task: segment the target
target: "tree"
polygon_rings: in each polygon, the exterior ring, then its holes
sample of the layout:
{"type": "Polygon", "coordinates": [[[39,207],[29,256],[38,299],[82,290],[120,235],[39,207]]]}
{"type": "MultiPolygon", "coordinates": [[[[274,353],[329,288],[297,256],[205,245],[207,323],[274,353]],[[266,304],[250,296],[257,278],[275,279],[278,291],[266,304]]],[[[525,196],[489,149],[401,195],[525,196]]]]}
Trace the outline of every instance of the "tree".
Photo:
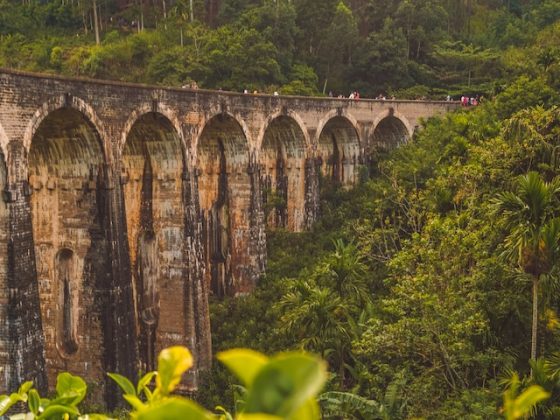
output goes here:
{"type": "Polygon", "coordinates": [[[531,359],[536,361],[537,353],[538,306],[539,281],[541,276],[550,272],[560,252],[560,218],[555,217],[555,208],[558,204],[558,196],[560,192],[560,179],[556,178],[550,183],[544,181],[538,173],[532,171],[525,175],[518,178],[516,192],[505,192],[498,195],[496,202],[498,211],[503,212],[503,216],[505,227],[509,232],[505,240],[506,250],[504,254],[508,259],[516,261],[519,267],[532,278],[532,320],[531,359]]]}
{"type": "Polygon", "coordinates": [[[341,0],[337,6],[333,18],[324,35],[322,43],[320,44],[318,61],[321,63],[322,70],[321,72],[324,77],[323,86],[323,93],[325,93],[327,85],[333,90],[340,91],[350,88],[347,84],[347,76],[352,64],[352,59],[356,45],[358,44],[358,27],[351,10],[341,0]]]}
{"type": "Polygon", "coordinates": [[[98,14],[97,1],[93,0],[92,4],[93,12],[93,16],[95,33],[96,45],[99,45],[100,43],[99,23],[98,14]]]}
{"type": "Polygon", "coordinates": [[[430,50],[435,41],[440,40],[444,35],[445,22],[447,21],[447,13],[438,0],[403,0],[400,4],[395,14],[395,20],[398,26],[402,29],[407,40],[408,48],[408,58],[412,58],[421,61],[430,50]]]}
{"type": "Polygon", "coordinates": [[[296,336],[304,347],[319,352],[332,363],[333,369],[338,370],[340,383],[344,384],[350,358],[349,354],[352,340],[356,338],[354,321],[360,317],[364,308],[368,309],[371,299],[366,278],[367,271],[363,259],[356,246],[352,243],[346,244],[341,240],[334,241],[335,250],[327,255],[313,268],[312,272],[289,282],[288,290],[279,302],[277,306],[282,314],[281,321],[291,335],[296,336]]]}
{"type": "Polygon", "coordinates": [[[481,81],[487,81],[496,76],[496,71],[499,70],[499,54],[495,51],[491,49],[482,49],[471,44],[466,45],[459,41],[457,42],[445,42],[434,47],[434,52],[433,56],[439,64],[442,73],[440,77],[446,83],[452,82],[461,83],[466,81],[467,88],[470,88],[473,77],[478,77],[482,79],[481,81]]]}
{"type": "Polygon", "coordinates": [[[398,86],[402,87],[410,84],[411,80],[408,70],[407,49],[407,42],[402,30],[398,28],[391,19],[387,19],[381,31],[371,34],[366,41],[362,41],[356,52],[353,65],[353,79],[356,86],[363,93],[369,96],[375,96],[382,92],[398,86]]]}

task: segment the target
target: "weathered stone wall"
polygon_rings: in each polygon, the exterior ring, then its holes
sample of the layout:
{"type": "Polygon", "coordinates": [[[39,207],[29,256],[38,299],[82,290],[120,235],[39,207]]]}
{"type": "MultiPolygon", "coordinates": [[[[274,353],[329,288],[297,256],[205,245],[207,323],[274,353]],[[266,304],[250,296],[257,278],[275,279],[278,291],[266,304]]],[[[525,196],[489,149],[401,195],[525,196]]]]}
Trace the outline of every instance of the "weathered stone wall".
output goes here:
{"type": "Polygon", "coordinates": [[[189,373],[187,389],[196,387],[199,370],[211,365],[211,340],[207,295],[234,295],[251,292],[266,263],[265,226],[299,231],[309,227],[317,215],[319,179],[329,179],[346,187],[356,183],[359,170],[375,147],[392,147],[410,138],[422,118],[447,112],[458,105],[446,102],[382,101],[288,97],[162,88],[101,81],[71,79],[0,70],[0,150],[7,164],[0,167],[0,188],[4,189],[0,208],[0,278],[0,388],[12,387],[23,379],[35,379],[40,386],[53,386],[57,372],[68,369],[102,385],[104,369],[134,376],[139,369],[153,369],[160,348],[180,343],[191,347],[198,365],[189,373]]]}

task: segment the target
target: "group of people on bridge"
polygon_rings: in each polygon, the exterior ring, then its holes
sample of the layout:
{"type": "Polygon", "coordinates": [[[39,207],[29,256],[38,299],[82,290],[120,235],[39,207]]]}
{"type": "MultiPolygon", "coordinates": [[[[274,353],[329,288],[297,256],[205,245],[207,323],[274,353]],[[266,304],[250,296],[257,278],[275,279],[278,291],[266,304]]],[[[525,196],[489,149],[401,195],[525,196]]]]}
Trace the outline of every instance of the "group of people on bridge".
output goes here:
{"type": "Polygon", "coordinates": [[[471,97],[464,95],[460,98],[461,106],[467,107],[470,106],[478,106],[479,104],[483,99],[483,96],[479,97],[478,95],[471,97]]]}

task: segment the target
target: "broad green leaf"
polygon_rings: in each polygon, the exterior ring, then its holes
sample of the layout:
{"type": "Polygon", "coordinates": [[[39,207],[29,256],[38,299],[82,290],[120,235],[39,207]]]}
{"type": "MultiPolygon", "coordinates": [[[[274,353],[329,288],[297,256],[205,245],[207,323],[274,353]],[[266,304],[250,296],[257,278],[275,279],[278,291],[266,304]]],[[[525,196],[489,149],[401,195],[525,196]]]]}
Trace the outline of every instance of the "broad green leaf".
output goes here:
{"type": "Polygon", "coordinates": [[[181,398],[176,397],[172,398],[169,398],[158,404],[153,404],[138,412],[133,414],[133,418],[140,420],[175,420],[179,419],[192,420],[209,420],[214,418],[214,416],[192,401],[181,398]]]}
{"type": "Polygon", "coordinates": [[[85,397],[87,392],[87,386],[85,382],[81,377],[72,375],[67,372],[62,372],[57,377],[56,392],[57,390],[57,400],[61,397],[67,397],[74,396],[74,400],[73,404],[77,404],[82,401],[85,397]]]}
{"type": "Polygon", "coordinates": [[[34,414],[38,414],[40,406],[40,397],[38,393],[35,389],[31,389],[28,393],[28,406],[30,411],[34,414]]]}
{"type": "Polygon", "coordinates": [[[22,395],[26,393],[32,388],[33,384],[33,382],[31,381],[26,381],[19,387],[18,394],[22,395]]]}
{"type": "Polygon", "coordinates": [[[158,357],[158,372],[156,379],[157,388],[162,395],[167,395],[172,392],[179,383],[184,372],[186,372],[193,364],[193,359],[191,353],[186,347],[180,346],[174,346],[169,348],[162,350],[158,357]]]}
{"type": "Polygon", "coordinates": [[[154,377],[157,373],[158,372],[148,372],[138,381],[137,388],[137,394],[140,394],[151,382],[154,377]]]}
{"type": "Polygon", "coordinates": [[[137,396],[128,394],[124,394],[123,397],[135,410],[139,410],[145,407],[145,405],[137,396]]]}
{"type": "Polygon", "coordinates": [[[3,395],[0,398],[0,416],[5,414],[13,405],[21,401],[24,401],[23,397],[16,393],[13,393],[9,395],[11,396],[3,395]]]}
{"type": "Polygon", "coordinates": [[[79,415],[78,409],[72,406],[56,405],[51,405],[45,409],[45,411],[41,415],[37,417],[38,420],[57,419],[62,418],[62,415],[66,413],[75,416],[79,415]]]}
{"type": "Polygon", "coordinates": [[[261,353],[248,349],[232,349],[217,354],[217,359],[227,366],[237,377],[243,381],[246,386],[251,386],[252,382],[259,371],[267,362],[268,358],[261,353]]]}
{"type": "Polygon", "coordinates": [[[302,353],[284,353],[274,357],[258,372],[248,393],[245,411],[249,413],[264,413],[271,414],[285,418],[291,417],[308,400],[316,396],[324,384],[327,378],[326,363],[318,358],[302,353]]]}
{"type": "Polygon", "coordinates": [[[119,374],[113,373],[108,373],[107,375],[115,382],[119,385],[119,387],[123,390],[125,394],[130,395],[136,395],[136,391],[134,386],[132,382],[127,378],[119,374]]]}

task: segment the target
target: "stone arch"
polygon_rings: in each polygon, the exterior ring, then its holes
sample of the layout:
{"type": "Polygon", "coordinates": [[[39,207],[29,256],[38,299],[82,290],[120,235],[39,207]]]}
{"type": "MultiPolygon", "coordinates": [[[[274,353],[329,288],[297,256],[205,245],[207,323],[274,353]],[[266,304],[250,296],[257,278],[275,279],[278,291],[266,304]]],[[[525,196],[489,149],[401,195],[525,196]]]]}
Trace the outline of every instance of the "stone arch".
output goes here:
{"type": "Polygon", "coordinates": [[[150,104],[146,103],[138,107],[132,111],[124,125],[118,145],[118,155],[119,161],[122,156],[123,150],[127,142],[128,137],[131,130],[137,121],[146,114],[154,113],[159,114],[166,118],[177,133],[181,142],[181,152],[186,163],[187,149],[184,140],[184,136],[180,120],[175,111],[170,107],[165,104],[158,102],[154,104],[150,104]]]}
{"type": "Polygon", "coordinates": [[[128,241],[136,302],[140,357],[143,370],[147,371],[156,369],[156,356],[163,348],[186,342],[185,312],[186,308],[184,288],[185,256],[184,238],[185,224],[184,175],[185,169],[184,147],[179,124],[162,113],[150,111],[134,116],[133,123],[125,131],[126,138],[120,152],[124,202],[128,241]]]}
{"type": "Polygon", "coordinates": [[[25,150],[29,153],[31,146],[32,140],[43,120],[57,110],[67,108],[73,109],[81,113],[97,134],[102,147],[102,151],[105,161],[110,161],[110,147],[103,124],[97,115],[92,106],[80,98],[70,94],[66,94],[51,98],[46,102],[35,112],[27,126],[23,138],[23,143],[25,150]]]}
{"type": "Polygon", "coordinates": [[[370,141],[373,148],[390,149],[407,142],[412,136],[414,132],[414,129],[405,116],[396,111],[392,107],[376,117],[371,126],[371,132],[370,141]]]}
{"type": "Polygon", "coordinates": [[[103,384],[106,357],[103,342],[107,327],[102,309],[106,302],[108,285],[107,273],[111,271],[107,225],[109,216],[107,190],[106,156],[101,135],[92,121],[80,109],[81,102],[68,98],[69,107],[55,101],[45,105],[28,127],[23,145],[28,144],[28,180],[32,193],[30,199],[31,217],[39,290],[39,296],[45,341],[46,366],[49,383],[54,384],[56,376],[60,371],[70,370],[103,384]],[[75,338],[75,346],[64,348],[58,339],[61,325],[56,314],[65,309],[57,297],[65,295],[64,286],[69,286],[69,309],[73,323],[71,335],[75,338]],[[70,264],[72,278],[66,283],[60,281],[60,263],[67,268],[70,264]],[[72,251],[71,265],[67,259],[59,259],[59,252],[64,249],[72,251]]]}
{"type": "Polygon", "coordinates": [[[196,166],[198,159],[199,143],[201,140],[203,134],[206,130],[210,123],[214,122],[220,119],[223,120],[230,120],[236,126],[235,131],[241,130],[247,146],[247,150],[251,153],[251,140],[252,136],[248,127],[244,120],[237,115],[229,112],[217,112],[209,115],[198,125],[198,130],[194,136],[190,149],[191,153],[191,157],[193,161],[193,165],[196,166]]]}
{"type": "Polygon", "coordinates": [[[310,150],[312,145],[310,136],[306,126],[303,120],[298,113],[291,110],[286,110],[288,111],[281,110],[270,115],[266,118],[259,131],[257,142],[257,150],[261,150],[263,143],[265,139],[265,133],[268,128],[273,121],[280,117],[285,117],[291,119],[293,122],[299,129],[303,135],[305,147],[308,150],[310,150]]]}
{"type": "Polygon", "coordinates": [[[360,162],[361,146],[362,143],[359,132],[357,122],[352,116],[343,111],[331,111],[320,123],[317,130],[317,157],[321,175],[324,179],[328,179],[343,186],[350,186],[356,183],[358,176],[357,170],[360,162]]]}
{"type": "Polygon", "coordinates": [[[250,256],[250,227],[251,199],[254,192],[254,186],[250,173],[250,154],[246,126],[229,114],[221,113],[207,120],[194,144],[196,148],[192,153],[196,157],[197,183],[199,202],[203,223],[203,244],[205,252],[206,272],[206,279],[213,293],[219,296],[249,291],[244,289],[251,281],[252,262],[250,256]]]}
{"type": "Polygon", "coordinates": [[[268,118],[262,130],[259,143],[259,161],[261,169],[261,189],[263,196],[263,205],[268,226],[273,228],[277,227],[286,228],[292,231],[300,231],[304,228],[305,220],[305,168],[309,139],[302,121],[294,118],[294,114],[282,114],[278,113],[268,118]]]}

